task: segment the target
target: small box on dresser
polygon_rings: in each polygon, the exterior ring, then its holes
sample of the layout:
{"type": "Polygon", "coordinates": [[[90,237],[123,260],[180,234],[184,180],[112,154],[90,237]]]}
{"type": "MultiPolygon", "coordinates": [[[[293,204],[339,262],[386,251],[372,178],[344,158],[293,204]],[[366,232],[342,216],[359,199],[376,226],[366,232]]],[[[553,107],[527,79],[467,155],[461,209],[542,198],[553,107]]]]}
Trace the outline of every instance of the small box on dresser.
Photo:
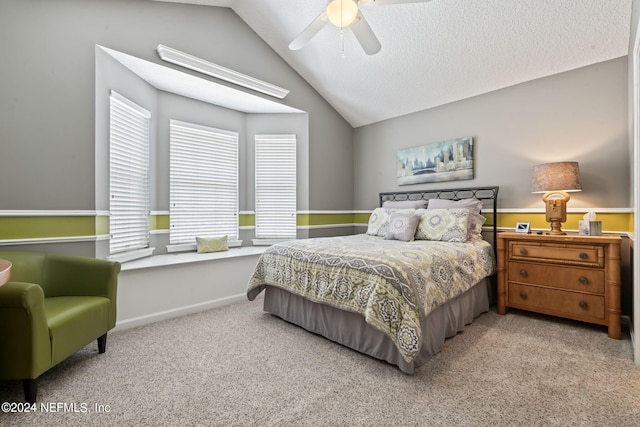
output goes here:
{"type": "Polygon", "coordinates": [[[616,339],[621,338],[620,269],[620,252],[621,238],[617,236],[600,236],[529,234],[505,232],[498,234],[497,246],[498,268],[498,298],[497,313],[506,314],[507,307],[537,312],[607,326],[609,337],[616,339]]]}

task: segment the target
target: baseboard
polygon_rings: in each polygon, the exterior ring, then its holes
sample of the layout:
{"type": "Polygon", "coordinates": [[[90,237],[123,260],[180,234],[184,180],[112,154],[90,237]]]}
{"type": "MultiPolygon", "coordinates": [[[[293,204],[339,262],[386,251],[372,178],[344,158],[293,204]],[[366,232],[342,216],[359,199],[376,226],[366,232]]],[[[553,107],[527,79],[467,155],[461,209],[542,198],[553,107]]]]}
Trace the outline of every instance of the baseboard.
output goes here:
{"type": "Polygon", "coordinates": [[[117,322],[115,327],[111,332],[115,332],[132,328],[160,321],[182,316],[195,313],[245,300],[246,300],[246,293],[204,302],[187,306],[177,308],[160,312],[137,317],[117,322]]]}
{"type": "Polygon", "coordinates": [[[634,329],[634,325],[629,316],[626,315],[621,317],[624,325],[625,323],[629,330],[633,352],[634,362],[636,366],[640,366],[640,354],[637,354],[637,344],[635,338],[634,329]]]}

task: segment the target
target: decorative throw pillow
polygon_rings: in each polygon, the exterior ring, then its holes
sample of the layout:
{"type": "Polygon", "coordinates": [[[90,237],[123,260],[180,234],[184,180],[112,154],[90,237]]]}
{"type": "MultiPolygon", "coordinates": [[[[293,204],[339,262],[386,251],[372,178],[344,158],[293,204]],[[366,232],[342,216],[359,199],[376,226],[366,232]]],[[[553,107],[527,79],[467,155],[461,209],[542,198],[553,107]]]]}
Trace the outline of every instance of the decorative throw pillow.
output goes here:
{"type": "Polygon", "coordinates": [[[376,208],[371,215],[369,219],[368,228],[366,234],[384,237],[389,228],[389,222],[390,218],[393,213],[407,213],[412,214],[416,211],[413,209],[398,209],[380,208],[376,208]]]}
{"type": "Polygon", "coordinates": [[[383,237],[388,240],[413,241],[415,236],[416,230],[420,217],[417,215],[409,213],[393,213],[390,217],[388,229],[383,237]]]}
{"type": "Polygon", "coordinates": [[[466,242],[467,240],[469,209],[462,208],[456,209],[428,209],[422,213],[416,232],[415,238],[419,240],[426,240],[456,242],[466,242]]]}
{"type": "Polygon", "coordinates": [[[412,208],[415,209],[426,209],[428,204],[428,200],[406,200],[402,201],[384,201],[382,205],[383,208],[400,209],[412,208]]]}
{"type": "Polygon", "coordinates": [[[224,251],[228,250],[228,237],[227,235],[219,237],[212,237],[208,238],[202,237],[196,237],[197,253],[206,253],[224,251]]]}
{"type": "Polygon", "coordinates": [[[386,220],[386,210],[383,208],[376,208],[370,216],[367,229],[366,234],[371,235],[377,235],[380,229],[386,220]]]}

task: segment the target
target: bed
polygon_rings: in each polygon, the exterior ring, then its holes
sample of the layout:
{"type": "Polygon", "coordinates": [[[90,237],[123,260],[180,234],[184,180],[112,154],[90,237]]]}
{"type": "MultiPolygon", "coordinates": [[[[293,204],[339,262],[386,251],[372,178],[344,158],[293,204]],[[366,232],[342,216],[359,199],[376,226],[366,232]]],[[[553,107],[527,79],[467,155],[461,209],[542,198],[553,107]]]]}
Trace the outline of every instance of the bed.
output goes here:
{"type": "Polygon", "coordinates": [[[496,269],[494,253],[498,186],[470,188],[379,193],[380,207],[373,210],[365,234],[293,240],[272,245],[261,255],[247,287],[247,298],[252,301],[264,290],[263,310],[359,352],[396,365],[402,372],[411,373],[442,349],[446,338],[452,337],[489,308],[492,292],[492,279],[496,269]]]}

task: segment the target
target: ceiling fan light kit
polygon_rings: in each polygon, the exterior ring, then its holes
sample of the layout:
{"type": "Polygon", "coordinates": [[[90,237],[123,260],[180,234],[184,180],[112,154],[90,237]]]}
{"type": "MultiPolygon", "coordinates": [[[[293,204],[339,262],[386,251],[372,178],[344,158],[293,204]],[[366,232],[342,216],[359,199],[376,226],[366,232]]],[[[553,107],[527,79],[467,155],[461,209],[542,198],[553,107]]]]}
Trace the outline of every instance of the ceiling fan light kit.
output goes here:
{"type": "Polygon", "coordinates": [[[375,34],[358,8],[362,5],[371,6],[427,2],[431,0],[329,0],[327,7],[305,28],[299,36],[290,43],[289,49],[294,50],[302,49],[313,37],[329,23],[341,29],[341,40],[343,35],[343,29],[349,27],[367,55],[373,55],[377,53],[381,50],[381,45],[375,34]]]}
{"type": "Polygon", "coordinates": [[[333,0],[329,2],[326,10],[329,21],[335,26],[339,28],[345,28],[352,24],[358,14],[358,6],[354,0],[333,0]]]}

